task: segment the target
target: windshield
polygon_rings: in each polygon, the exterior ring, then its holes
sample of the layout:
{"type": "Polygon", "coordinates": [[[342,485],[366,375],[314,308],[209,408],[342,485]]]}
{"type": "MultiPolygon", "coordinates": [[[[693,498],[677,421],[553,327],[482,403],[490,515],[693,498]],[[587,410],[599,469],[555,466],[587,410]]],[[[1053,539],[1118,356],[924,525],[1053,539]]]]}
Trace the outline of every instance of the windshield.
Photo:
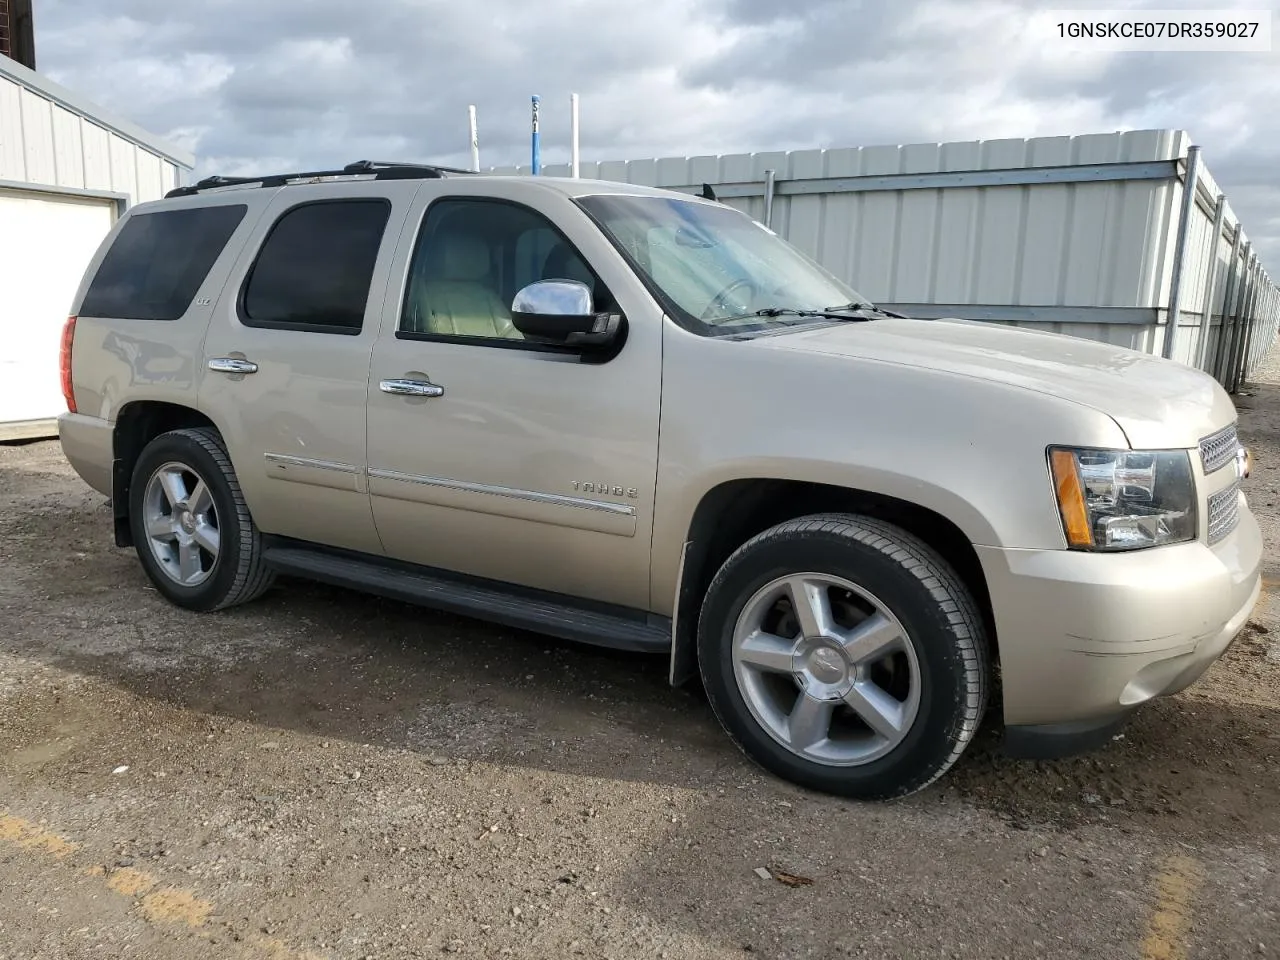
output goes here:
{"type": "Polygon", "coordinates": [[[579,203],[630,258],[676,320],[692,332],[702,335],[735,334],[812,323],[818,318],[789,315],[768,317],[756,314],[762,310],[829,311],[868,301],[759,222],[728,206],[676,198],[604,194],[578,198],[579,203]]]}

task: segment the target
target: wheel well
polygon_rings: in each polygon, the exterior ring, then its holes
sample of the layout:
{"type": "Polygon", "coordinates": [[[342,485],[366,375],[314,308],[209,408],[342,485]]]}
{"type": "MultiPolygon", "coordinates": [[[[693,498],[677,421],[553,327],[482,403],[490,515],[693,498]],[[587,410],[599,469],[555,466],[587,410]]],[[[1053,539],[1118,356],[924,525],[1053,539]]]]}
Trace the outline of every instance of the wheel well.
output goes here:
{"type": "Polygon", "coordinates": [[[836,512],[864,514],[900,526],[934,548],[954,569],[974,596],[991,642],[991,662],[998,664],[998,646],[989,592],[977,553],[968,537],[952,521],[930,509],[894,497],[829,485],[785,480],[753,479],[728,482],[710,491],[698,505],[691,522],[681,584],[672,673],[672,682],[679,682],[695,669],[697,616],[705,592],[716,572],[734,551],[753,536],[777,524],[809,514],[836,512]]]}
{"type": "Polygon", "coordinates": [[[113,467],[112,500],[116,546],[125,547],[134,545],[129,522],[129,494],[133,469],[144,448],[159,435],[175,429],[203,426],[214,427],[212,421],[197,410],[177,404],[155,401],[139,401],[125,405],[117,416],[113,433],[113,467]]]}

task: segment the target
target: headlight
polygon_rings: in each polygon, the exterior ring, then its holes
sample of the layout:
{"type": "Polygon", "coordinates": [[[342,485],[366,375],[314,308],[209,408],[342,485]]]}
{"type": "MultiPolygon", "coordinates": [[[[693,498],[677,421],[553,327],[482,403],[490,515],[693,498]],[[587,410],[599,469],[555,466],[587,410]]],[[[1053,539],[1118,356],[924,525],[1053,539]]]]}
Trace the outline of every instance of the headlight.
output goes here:
{"type": "Polygon", "coordinates": [[[1083,550],[1120,551],[1194,540],[1198,533],[1195,484],[1188,451],[1138,451],[1056,448],[1049,448],[1049,459],[1064,530],[1070,548],[1083,550]]]}

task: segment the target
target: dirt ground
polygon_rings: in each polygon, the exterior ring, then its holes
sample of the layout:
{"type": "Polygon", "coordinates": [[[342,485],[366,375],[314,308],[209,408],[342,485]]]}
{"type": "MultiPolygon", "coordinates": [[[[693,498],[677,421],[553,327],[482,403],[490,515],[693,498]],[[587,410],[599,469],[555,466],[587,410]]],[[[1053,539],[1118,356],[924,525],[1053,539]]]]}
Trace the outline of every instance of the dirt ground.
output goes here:
{"type": "Polygon", "coordinates": [[[1240,400],[1243,433],[1258,463],[1246,489],[1269,538],[1268,589],[1243,637],[1197,686],[1149,706],[1103,751],[1055,763],[1011,762],[996,751],[997,730],[988,729],[941,784],[895,805],[861,805],[805,792],[760,773],[722,735],[699,692],[668,688],[665,662],[590,649],[306,583],[288,582],[258,603],[219,615],[192,616],[167,605],[148,587],[132,553],[111,546],[108,506],[75,477],[52,442],[0,448],[0,960],[121,957],[171,960],[431,957],[668,958],[1233,958],[1280,954],[1280,599],[1280,362],[1277,355],[1240,400]]]}

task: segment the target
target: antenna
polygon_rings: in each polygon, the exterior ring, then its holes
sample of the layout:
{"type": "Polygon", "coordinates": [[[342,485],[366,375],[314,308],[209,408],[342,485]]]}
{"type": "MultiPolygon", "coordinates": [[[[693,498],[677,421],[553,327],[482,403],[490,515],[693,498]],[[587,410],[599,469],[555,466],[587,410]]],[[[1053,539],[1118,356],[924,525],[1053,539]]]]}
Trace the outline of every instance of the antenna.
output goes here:
{"type": "Polygon", "coordinates": [[[472,168],[474,172],[479,172],[480,168],[479,163],[479,153],[476,105],[469,105],[468,109],[469,119],[470,147],[472,168]]]}

